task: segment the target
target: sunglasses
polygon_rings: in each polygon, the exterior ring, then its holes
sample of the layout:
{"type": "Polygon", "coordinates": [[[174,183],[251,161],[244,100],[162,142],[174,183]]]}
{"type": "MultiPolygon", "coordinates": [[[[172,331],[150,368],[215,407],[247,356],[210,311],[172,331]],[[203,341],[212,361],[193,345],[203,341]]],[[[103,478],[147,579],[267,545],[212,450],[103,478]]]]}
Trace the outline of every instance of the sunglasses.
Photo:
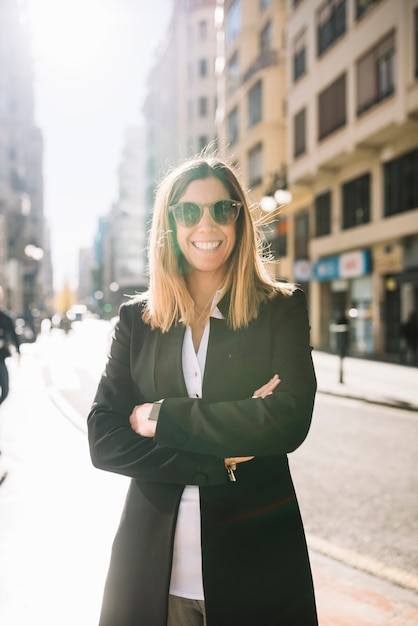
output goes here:
{"type": "Polygon", "coordinates": [[[177,224],[189,228],[197,225],[202,218],[204,207],[208,207],[212,218],[217,224],[225,226],[234,223],[238,218],[242,203],[231,199],[224,199],[208,205],[203,205],[193,202],[181,202],[169,207],[169,211],[171,211],[177,224]]]}

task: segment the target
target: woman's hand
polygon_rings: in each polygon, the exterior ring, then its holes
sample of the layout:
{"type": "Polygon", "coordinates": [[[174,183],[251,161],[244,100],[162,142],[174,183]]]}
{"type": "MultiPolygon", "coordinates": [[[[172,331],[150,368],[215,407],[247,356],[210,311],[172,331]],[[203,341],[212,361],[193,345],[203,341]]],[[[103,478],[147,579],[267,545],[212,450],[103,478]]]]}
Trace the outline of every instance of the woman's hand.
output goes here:
{"type": "MultiPolygon", "coordinates": [[[[280,382],[280,377],[276,374],[264,385],[262,387],[255,391],[252,397],[255,398],[264,398],[269,395],[273,393],[274,389],[277,387],[280,382]]],[[[253,459],[255,456],[249,456],[245,457],[232,457],[224,459],[225,465],[226,467],[235,465],[239,463],[246,462],[253,459]]]]}
{"type": "Polygon", "coordinates": [[[280,382],[281,382],[279,377],[276,373],[267,383],[257,390],[254,393],[252,397],[255,398],[264,398],[269,395],[271,395],[280,382]]]}
{"type": "Polygon", "coordinates": [[[153,404],[151,403],[146,403],[144,404],[135,406],[129,418],[130,423],[133,430],[138,434],[144,437],[154,437],[156,428],[157,421],[149,420],[149,418],[153,404]]]}

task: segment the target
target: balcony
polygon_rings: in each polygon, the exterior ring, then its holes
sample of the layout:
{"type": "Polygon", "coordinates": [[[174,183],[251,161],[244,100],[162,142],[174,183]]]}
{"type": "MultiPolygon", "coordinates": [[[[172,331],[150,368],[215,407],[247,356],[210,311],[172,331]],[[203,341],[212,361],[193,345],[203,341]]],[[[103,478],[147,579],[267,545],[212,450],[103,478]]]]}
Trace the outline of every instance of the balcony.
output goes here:
{"type": "Polygon", "coordinates": [[[247,70],[242,77],[242,83],[246,82],[255,74],[260,71],[264,69],[278,64],[278,54],[277,50],[267,50],[258,56],[254,62],[247,70]]]}

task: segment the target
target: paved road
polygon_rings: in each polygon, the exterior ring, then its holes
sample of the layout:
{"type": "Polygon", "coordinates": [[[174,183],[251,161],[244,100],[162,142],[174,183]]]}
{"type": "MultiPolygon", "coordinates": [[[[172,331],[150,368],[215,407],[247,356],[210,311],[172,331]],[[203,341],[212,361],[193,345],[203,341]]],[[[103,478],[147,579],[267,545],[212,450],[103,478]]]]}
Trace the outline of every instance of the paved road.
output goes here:
{"type": "Polygon", "coordinates": [[[418,418],[410,412],[326,395],[318,394],[310,433],[302,446],[290,456],[290,462],[308,533],[343,549],[354,552],[416,576],[418,583],[418,542],[410,540],[417,535],[418,505],[418,466],[416,462],[416,443],[418,439],[418,418]]]}

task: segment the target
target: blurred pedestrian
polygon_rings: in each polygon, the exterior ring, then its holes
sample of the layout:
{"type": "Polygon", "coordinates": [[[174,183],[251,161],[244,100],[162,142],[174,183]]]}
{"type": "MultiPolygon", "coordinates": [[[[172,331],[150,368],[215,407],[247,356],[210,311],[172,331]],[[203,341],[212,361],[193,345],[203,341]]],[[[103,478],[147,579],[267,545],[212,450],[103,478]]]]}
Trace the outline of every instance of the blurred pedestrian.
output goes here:
{"type": "Polygon", "coordinates": [[[317,626],[317,619],[310,566],[301,518],[286,457],[304,441],[310,426],[317,383],[312,363],[306,301],[303,292],[292,285],[274,282],[264,267],[247,197],[233,168],[219,159],[200,157],[187,162],[170,172],[160,185],[155,202],[150,241],[150,282],[148,292],[121,305],[108,360],[88,418],[89,442],[94,466],[132,478],[111,558],[100,620],[100,626],[168,625],[247,626],[317,626]]]}
{"type": "Polygon", "coordinates": [[[13,318],[10,312],[5,309],[3,305],[3,290],[0,286],[0,387],[1,389],[0,404],[4,402],[9,393],[9,374],[6,362],[6,359],[12,355],[12,349],[15,349],[20,354],[20,347],[19,340],[17,335],[13,318]]]}
{"type": "MultiPolygon", "coordinates": [[[[5,400],[9,393],[9,373],[6,361],[12,354],[12,349],[14,349],[20,354],[19,340],[16,331],[14,321],[11,314],[3,305],[4,295],[2,287],[0,285],[0,393],[0,406],[5,400]]],[[[2,452],[0,449],[0,486],[7,476],[7,471],[3,469],[2,456],[2,452]]]]}
{"type": "Polygon", "coordinates": [[[418,317],[417,313],[413,309],[410,313],[406,321],[402,326],[402,335],[405,340],[406,348],[406,359],[408,363],[414,364],[418,364],[418,317]]]}

